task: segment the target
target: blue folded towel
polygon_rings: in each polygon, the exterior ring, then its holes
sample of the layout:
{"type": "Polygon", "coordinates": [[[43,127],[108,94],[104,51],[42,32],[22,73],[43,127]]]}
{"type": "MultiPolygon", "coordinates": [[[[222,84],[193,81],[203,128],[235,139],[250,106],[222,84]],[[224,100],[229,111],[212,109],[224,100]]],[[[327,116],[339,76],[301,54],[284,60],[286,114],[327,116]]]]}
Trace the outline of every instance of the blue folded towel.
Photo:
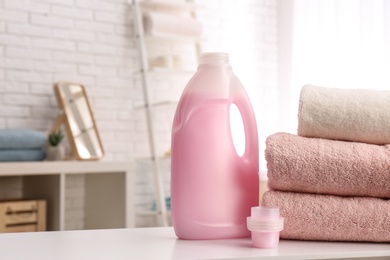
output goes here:
{"type": "Polygon", "coordinates": [[[36,130],[28,129],[0,129],[0,149],[30,149],[43,148],[47,141],[47,136],[43,133],[36,130]]]}
{"type": "Polygon", "coordinates": [[[29,150],[0,150],[0,162],[24,161],[41,161],[45,159],[46,155],[45,151],[41,149],[31,149],[29,150]]]}

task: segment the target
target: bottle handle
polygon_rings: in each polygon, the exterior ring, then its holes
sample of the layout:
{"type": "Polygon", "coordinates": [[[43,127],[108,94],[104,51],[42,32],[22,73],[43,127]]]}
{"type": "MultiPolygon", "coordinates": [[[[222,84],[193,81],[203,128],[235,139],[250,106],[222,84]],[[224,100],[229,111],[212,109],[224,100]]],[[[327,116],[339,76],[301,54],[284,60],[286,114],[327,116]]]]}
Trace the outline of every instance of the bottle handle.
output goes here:
{"type": "Polygon", "coordinates": [[[232,103],[236,105],[240,112],[243,123],[245,135],[245,149],[244,154],[240,157],[244,160],[244,165],[247,165],[254,161],[258,160],[259,155],[258,142],[258,137],[257,126],[256,121],[251,103],[245,89],[235,90],[236,94],[232,96],[232,103]],[[255,143],[256,145],[252,144],[255,143]]]}

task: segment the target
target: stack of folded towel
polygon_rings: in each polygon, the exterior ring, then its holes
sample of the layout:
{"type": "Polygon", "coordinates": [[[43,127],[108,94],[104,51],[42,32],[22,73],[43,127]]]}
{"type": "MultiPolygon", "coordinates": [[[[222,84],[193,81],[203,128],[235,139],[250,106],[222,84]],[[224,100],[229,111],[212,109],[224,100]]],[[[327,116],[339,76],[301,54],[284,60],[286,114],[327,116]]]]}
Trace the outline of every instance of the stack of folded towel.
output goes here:
{"type": "Polygon", "coordinates": [[[35,130],[27,129],[0,129],[0,162],[21,161],[40,161],[45,159],[45,152],[44,147],[46,143],[47,139],[44,133],[35,130]]]}
{"type": "Polygon", "coordinates": [[[278,206],[285,220],[285,226],[280,238],[308,240],[390,242],[390,99],[390,91],[350,90],[336,89],[311,86],[304,86],[301,92],[299,112],[298,135],[283,133],[277,133],[267,137],[265,154],[267,162],[269,191],[263,195],[262,206],[278,206]]]}

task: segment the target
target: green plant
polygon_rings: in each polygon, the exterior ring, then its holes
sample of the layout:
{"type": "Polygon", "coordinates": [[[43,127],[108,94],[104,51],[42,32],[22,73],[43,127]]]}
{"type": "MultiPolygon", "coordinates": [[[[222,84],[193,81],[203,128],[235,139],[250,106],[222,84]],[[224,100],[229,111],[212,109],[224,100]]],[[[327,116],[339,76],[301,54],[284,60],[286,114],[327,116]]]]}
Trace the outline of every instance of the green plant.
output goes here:
{"type": "Polygon", "coordinates": [[[56,132],[54,132],[54,131],[49,134],[49,136],[48,140],[50,145],[54,146],[58,146],[61,142],[64,137],[64,136],[60,130],[56,132]]]}

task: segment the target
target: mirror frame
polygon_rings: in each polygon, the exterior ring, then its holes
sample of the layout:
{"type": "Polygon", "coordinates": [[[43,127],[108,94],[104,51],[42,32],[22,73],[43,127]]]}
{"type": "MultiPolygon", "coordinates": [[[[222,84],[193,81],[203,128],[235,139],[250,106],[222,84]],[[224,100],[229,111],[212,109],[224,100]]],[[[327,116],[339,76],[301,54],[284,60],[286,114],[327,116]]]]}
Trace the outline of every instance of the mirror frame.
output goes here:
{"type": "Polygon", "coordinates": [[[74,158],[78,160],[96,160],[101,159],[104,155],[104,150],[94,117],[84,85],[79,83],[62,81],[54,84],[54,91],[60,111],[56,121],[53,126],[52,131],[58,131],[63,122],[67,136],[67,138],[71,147],[72,153],[74,158]],[[99,147],[101,150],[101,156],[92,156],[88,158],[83,158],[80,154],[74,137],[74,133],[72,132],[71,125],[68,115],[66,114],[65,103],[62,97],[60,88],[65,85],[76,85],[81,87],[81,93],[85,98],[86,103],[88,110],[92,123],[92,127],[95,131],[99,147]]]}

